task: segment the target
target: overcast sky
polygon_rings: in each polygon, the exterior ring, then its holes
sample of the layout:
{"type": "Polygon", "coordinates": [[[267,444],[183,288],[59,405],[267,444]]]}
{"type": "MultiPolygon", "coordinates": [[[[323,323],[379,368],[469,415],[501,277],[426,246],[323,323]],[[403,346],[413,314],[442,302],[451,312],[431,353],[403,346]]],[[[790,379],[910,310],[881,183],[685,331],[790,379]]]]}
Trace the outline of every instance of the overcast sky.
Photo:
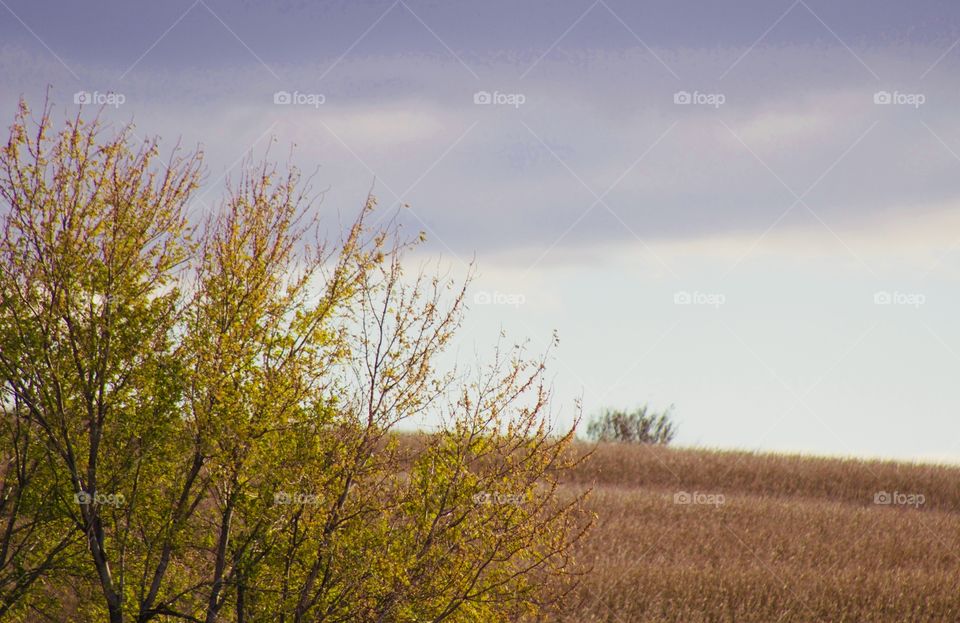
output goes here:
{"type": "Polygon", "coordinates": [[[284,157],[295,143],[294,160],[315,175],[331,223],[356,212],[371,184],[385,211],[403,200],[409,227],[429,233],[423,253],[458,271],[476,260],[470,318],[459,345],[461,355],[484,354],[501,329],[541,347],[555,328],[562,339],[553,361],[556,419],[569,423],[574,397],[582,396],[588,416],[603,406],[674,405],[682,444],[948,460],[960,455],[960,122],[960,4],[944,1],[898,2],[754,1],[731,3],[679,1],[425,2],[420,1],[79,3],[0,0],[0,111],[9,120],[21,95],[38,106],[48,87],[57,112],[71,113],[79,100],[105,102],[108,119],[136,122],[138,134],[205,148],[208,184],[197,208],[214,210],[221,183],[249,150],[284,157]]]}

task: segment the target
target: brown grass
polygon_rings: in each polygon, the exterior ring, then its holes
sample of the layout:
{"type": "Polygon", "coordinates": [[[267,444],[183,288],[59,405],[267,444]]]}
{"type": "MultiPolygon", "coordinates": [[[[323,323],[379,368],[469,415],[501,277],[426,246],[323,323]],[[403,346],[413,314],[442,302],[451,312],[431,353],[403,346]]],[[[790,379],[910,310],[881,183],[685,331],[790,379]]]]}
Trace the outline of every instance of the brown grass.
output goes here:
{"type": "Polygon", "coordinates": [[[597,517],[594,529],[580,546],[579,563],[592,571],[584,575],[575,605],[562,620],[573,622],[810,622],[960,622],[960,469],[953,467],[604,444],[569,478],[568,492],[594,489],[588,504],[597,517]],[[926,500],[919,506],[873,504],[877,491],[922,494],[926,500]],[[723,494],[723,505],[675,504],[675,493],[723,494]]]}

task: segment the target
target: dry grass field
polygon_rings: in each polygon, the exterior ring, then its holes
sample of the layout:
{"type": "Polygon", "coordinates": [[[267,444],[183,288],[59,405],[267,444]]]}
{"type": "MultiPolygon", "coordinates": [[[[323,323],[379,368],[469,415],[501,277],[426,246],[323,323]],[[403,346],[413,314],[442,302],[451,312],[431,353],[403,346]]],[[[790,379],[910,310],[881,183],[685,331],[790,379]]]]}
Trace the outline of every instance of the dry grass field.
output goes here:
{"type": "MultiPolygon", "coordinates": [[[[837,622],[960,622],[960,469],[951,467],[683,449],[602,443],[565,484],[569,492],[592,488],[588,506],[597,515],[593,530],[580,545],[579,564],[593,570],[583,576],[575,604],[562,619],[571,622],[837,622]],[[879,492],[887,492],[889,504],[874,503],[879,492]]],[[[579,451],[595,447],[582,444],[579,451]]]]}

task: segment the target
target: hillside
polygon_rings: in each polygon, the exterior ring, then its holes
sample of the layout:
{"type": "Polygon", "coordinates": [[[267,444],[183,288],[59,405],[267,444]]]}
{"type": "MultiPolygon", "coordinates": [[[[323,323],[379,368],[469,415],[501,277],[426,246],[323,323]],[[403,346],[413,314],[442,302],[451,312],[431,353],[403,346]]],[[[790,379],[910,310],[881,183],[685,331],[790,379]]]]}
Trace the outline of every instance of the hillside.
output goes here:
{"type": "MultiPolygon", "coordinates": [[[[773,622],[827,621],[838,622],[960,621],[960,469],[954,467],[607,444],[600,444],[565,484],[569,492],[592,488],[588,506],[596,515],[595,527],[581,546],[579,562],[588,572],[577,592],[577,604],[563,620],[573,622],[773,622]]],[[[583,444],[581,453],[594,447],[583,444]]]]}

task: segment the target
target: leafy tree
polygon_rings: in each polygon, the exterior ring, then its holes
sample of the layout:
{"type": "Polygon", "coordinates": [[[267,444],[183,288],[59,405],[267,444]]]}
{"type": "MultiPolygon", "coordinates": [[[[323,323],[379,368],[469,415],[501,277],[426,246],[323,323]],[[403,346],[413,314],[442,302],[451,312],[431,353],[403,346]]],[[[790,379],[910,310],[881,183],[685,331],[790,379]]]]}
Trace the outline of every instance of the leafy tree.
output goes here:
{"type": "Polygon", "coordinates": [[[587,433],[590,438],[598,441],[655,444],[667,445],[672,441],[676,433],[676,426],[670,415],[672,406],[659,414],[650,410],[645,405],[633,411],[606,409],[590,421],[587,428],[587,433]]]}
{"type": "Polygon", "coordinates": [[[0,435],[4,441],[0,449],[0,538],[0,619],[23,617],[29,596],[36,597],[34,589],[36,584],[54,571],[62,572],[69,569],[71,548],[79,539],[80,535],[71,530],[70,522],[59,512],[60,502],[56,496],[58,489],[55,474],[45,459],[42,446],[37,439],[39,434],[21,402],[15,398],[11,403],[1,405],[0,435]]]}
{"type": "Polygon", "coordinates": [[[108,136],[98,120],[88,123],[79,114],[56,132],[47,106],[35,122],[22,102],[0,156],[0,200],[3,206],[0,272],[0,615],[12,620],[129,621],[504,621],[539,615],[560,604],[574,577],[570,550],[586,526],[580,497],[560,498],[557,481],[573,464],[573,430],[556,432],[549,427],[543,357],[530,359],[522,346],[503,346],[475,378],[437,370],[434,363],[460,326],[466,285],[428,272],[405,275],[405,253],[420,240],[405,240],[396,221],[368,225],[376,201],[371,197],[341,240],[323,245],[309,188],[297,171],[248,162],[216,215],[193,227],[187,209],[198,185],[203,154],[175,152],[161,163],[156,140],[136,145],[129,127],[108,136]],[[399,424],[427,413],[443,422],[441,430],[414,443],[396,433],[399,424]]]}

